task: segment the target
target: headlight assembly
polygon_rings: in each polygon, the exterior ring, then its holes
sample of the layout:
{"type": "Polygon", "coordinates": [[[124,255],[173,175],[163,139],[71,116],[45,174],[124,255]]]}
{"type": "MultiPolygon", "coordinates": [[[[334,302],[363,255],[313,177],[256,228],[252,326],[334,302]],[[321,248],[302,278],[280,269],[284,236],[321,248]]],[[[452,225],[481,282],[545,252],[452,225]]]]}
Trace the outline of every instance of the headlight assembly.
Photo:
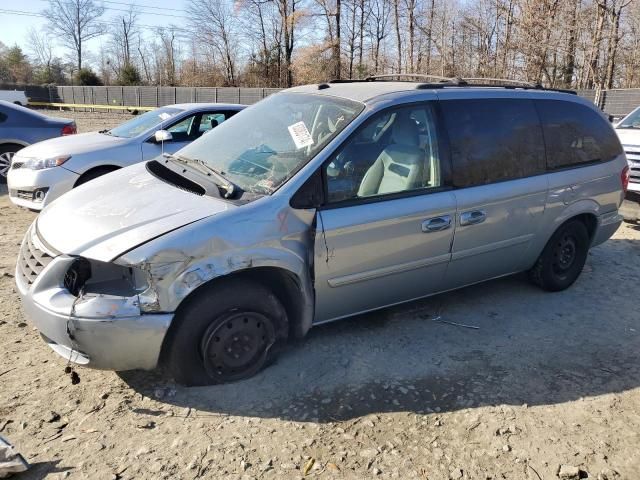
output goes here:
{"type": "Polygon", "coordinates": [[[101,262],[79,257],[71,264],[64,277],[64,287],[75,296],[82,294],[97,294],[128,297],[134,296],[147,289],[146,274],[138,268],[118,265],[114,263],[101,262]]]}
{"type": "Polygon", "coordinates": [[[71,158],[71,155],[64,155],[60,156],[56,156],[48,158],[29,158],[24,161],[22,167],[34,170],[38,170],[56,167],[62,165],[71,158]]]}

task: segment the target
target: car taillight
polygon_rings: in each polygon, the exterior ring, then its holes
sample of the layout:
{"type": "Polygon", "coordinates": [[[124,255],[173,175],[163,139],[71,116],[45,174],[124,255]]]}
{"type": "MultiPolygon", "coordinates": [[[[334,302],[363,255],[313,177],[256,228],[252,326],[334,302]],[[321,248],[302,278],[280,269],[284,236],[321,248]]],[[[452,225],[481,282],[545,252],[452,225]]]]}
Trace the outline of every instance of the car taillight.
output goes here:
{"type": "Polygon", "coordinates": [[[630,177],[630,169],[628,165],[622,170],[621,175],[621,179],[623,191],[626,194],[628,188],[630,177]]]}
{"type": "Polygon", "coordinates": [[[76,134],[77,133],[77,129],[75,124],[71,124],[69,125],[65,125],[62,129],[61,133],[63,136],[68,135],[76,134]]]}

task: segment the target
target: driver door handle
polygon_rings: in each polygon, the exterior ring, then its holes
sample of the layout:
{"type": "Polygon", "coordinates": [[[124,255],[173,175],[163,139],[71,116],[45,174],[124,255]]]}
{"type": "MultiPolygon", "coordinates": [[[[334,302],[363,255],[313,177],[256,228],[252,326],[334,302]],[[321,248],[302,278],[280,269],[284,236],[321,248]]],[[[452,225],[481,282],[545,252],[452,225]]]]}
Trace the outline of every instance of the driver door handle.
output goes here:
{"type": "Polygon", "coordinates": [[[460,214],[460,225],[462,226],[479,224],[485,221],[487,216],[485,211],[481,210],[477,210],[475,211],[471,211],[465,212],[460,214]]]}
{"type": "Polygon", "coordinates": [[[422,222],[422,232],[425,233],[441,231],[450,228],[451,224],[451,215],[443,215],[445,216],[436,217],[426,220],[422,222]]]}

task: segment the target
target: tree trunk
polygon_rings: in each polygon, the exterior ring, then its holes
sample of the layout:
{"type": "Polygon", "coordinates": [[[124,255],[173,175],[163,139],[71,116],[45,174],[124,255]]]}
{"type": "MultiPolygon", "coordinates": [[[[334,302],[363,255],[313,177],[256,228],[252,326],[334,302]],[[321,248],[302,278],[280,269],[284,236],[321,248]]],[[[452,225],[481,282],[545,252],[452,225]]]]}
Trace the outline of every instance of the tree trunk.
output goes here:
{"type": "Polygon", "coordinates": [[[578,11],[581,1],[582,0],[573,0],[569,30],[569,36],[567,46],[567,53],[563,76],[563,83],[566,88],[571,88],[573,82],[573,78],[575,70],[576,52],[578,27],[577,24],[578,11]]]}
{"type": "Polygon", "coordinates": [[[397,56],[398,54],[397,63],[397,73],[402,73],[402,44],[400,30],[399,5],[399,0],[393,0],[395,19],[395,27],[397,46],[397,56]]]}

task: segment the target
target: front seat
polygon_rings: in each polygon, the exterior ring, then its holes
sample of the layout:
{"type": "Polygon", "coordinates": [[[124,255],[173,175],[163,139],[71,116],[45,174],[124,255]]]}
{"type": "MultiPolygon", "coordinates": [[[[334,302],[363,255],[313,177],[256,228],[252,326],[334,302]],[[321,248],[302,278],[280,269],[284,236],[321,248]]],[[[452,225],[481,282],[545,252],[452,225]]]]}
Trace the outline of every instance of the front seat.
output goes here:
{"type": "Polygon", "coordinates": [[[419,146],[419,130],[416,122],[407,115],[403,115],[396,118],[392,126],[391,143],[380,154],[374,163],[366,172],[358,190],[358,196],[363,197],[409,190],[423,187],[426,179],[424,175],[425,152],[419,146]]]}
{"type": "Polygon", "coordinates": [[[219,125],[219,121],[217,119],[213,118],[210,121],[210,128],[211,130],[218,126],[219,125]]]}

